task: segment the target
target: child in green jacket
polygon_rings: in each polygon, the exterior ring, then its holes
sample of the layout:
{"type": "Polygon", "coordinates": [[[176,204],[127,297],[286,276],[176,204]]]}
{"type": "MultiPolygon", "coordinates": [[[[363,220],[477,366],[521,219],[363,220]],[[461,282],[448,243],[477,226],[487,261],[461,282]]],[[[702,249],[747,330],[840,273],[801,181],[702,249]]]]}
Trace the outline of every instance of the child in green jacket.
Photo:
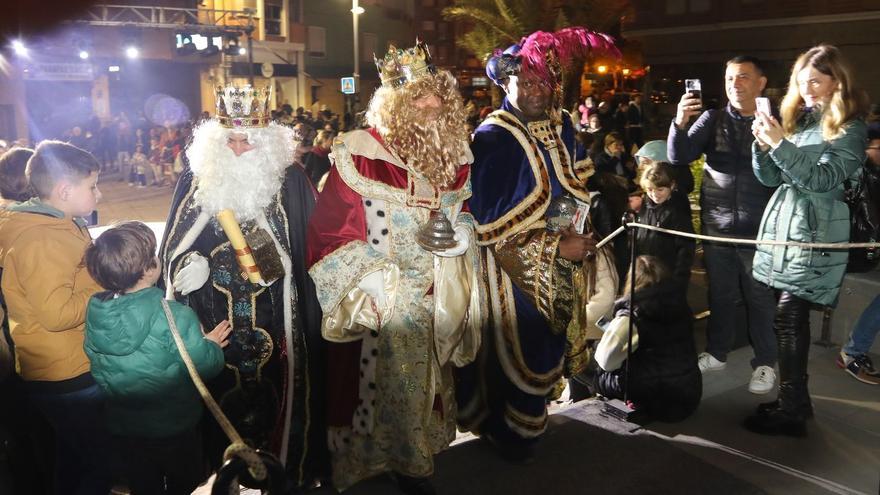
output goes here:
{"type": "MultiPolygon", "coordinates": [[[[202,402],[175,344],[161,302],[164,293],[154,286],[160,274],[155,237],[147,226],[139,222],[127,222],[105,231],[86,251],[85,260],[89,273],[107,291],[96,294],[89,302],[86,318],[85,351],[91,362],[93,376],[107,396],[108,427],[115,437],[132,493],[191,493],[204,479],[201,442],[197,427],[203,411],[202,402]]],[[[215,377],[225,365],[222,347],[226,346],[231,327],[225,320],[209,333],[203,334],[198,318],[190,308],[173,301],[168,301],[171,311],[184,343],[200,375],[205,379],[215,377]]]]}

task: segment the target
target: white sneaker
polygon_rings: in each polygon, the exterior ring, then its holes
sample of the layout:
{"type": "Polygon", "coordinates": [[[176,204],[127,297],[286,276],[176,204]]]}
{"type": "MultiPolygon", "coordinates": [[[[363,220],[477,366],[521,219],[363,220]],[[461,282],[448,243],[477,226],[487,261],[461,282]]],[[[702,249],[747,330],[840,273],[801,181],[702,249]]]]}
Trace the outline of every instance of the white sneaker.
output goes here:
{"type": "Polygon", "coordinates": [[[698,357],[698,366],[702,374],[708,371],[718,371],[723,369],[726,367],[726,363],[718,360],[708,352],[702,352],[698,357]]]}
{"type": "Polygon", "coordinates": [[[774,368],[767,366],[758,366],[753,372],[750,380],[748,389],[750,393],[762,395],[769,393],[774,387],[776,379],[776,374],[774,368]]]}

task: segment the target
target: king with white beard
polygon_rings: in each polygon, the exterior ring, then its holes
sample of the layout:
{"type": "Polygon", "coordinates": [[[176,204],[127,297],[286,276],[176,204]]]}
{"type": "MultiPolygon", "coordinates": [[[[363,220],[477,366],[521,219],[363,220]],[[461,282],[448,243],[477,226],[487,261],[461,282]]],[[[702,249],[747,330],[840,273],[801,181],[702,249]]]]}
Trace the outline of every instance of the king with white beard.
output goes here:
{"type": "MultiPolygon", "coordinates": [[[[315,201],[313,189],[299,167],[291,167],[295,144],[292,129],[269,122],[269,91],[244,87],[219,88],[217,95],[217,117],[198,126],[186,151],[191,166],[178,181],[160,252],[166,294],[194,308],[206,329],[228,319],[233,327],[230,343],[225,349],[226,369],[208,386],[239,433],[251,445],[275,453],[285,465],[292,484],[304,488],[321,475],[325,461],[321,364],[323,348],[320,332],[321,313],[312,282],[304,267],[305,227],[315,201]]],[[[228,442],[213,420],[208,420],[206,441],[207,455],[217,467],[228,442]]]]}

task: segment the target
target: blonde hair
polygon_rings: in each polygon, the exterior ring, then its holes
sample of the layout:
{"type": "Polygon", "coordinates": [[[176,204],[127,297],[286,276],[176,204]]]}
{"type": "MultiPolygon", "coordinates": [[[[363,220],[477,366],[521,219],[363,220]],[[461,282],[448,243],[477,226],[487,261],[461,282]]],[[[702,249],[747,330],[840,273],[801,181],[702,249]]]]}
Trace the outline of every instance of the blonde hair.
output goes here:
{"type": "MultiPolygon", "coordinates": [[[[646,255],[641,255],[636,258],[635,269],[636,276],[635,285],[635,292],[657,284],[669,276],[669,271],[665,264],[656,256],[646,255]]],[[[625,286],[623,292],[624,296],[629,294],[631,285],[632,272],[631,268],[627,273],[625,286]]]]}
{"type": "Polygon", "coordinates": [[[672,188],[675,183],[673,179],[668,165],[663,162],[656,162],[646,166],[641,173],[638,183],[642,190],[646,190],[653,188],[668,187],[672,188]]]}
{"type": "Polygon", "coordinates": [[[318,147],[327,142],[329,149],[329,144],[331,144],[335,136],[335,132],[328,130],[320,130],[316,135],[312,143],[313,147],[318,147]]]}
{"type": "Polygon", "coordinates": [[[624,140],[622,136],[617,132],[612,131],[605,136],[603,144],[606,149],[613,144],[618,143],[624,144],[624,140]]]}
{"type": "Polygon", "coordinates": [[[824,74],[833,78],[837,85],[822,115],[822,135],[825,140],[832,140],[843,134],[843,125],[864,113],[865,105],[865,94],[854,87],[851,72],[837,47],[822,44],[814,47],[803,53],[798,57],[792,69],[787,92],[781,104],[782,125],[787,137],[791,137],[797,130],[798,118],[804,107],[804,101],[800,93],[797,76],[803,69],[811,67],[824,74]]]}
{"type": "Polygon", "coordinates": [[[367,123],[375,128],[388,146],[404,160],[410,169],[440,188],[450,186],[456,177],[459,168],[465,161],[469,144],[469,135],[466,123],[466,112],[454,77],[448,71],[442,70],[434,74],[423,77],[400,87],[383,86],[377,89],[370,101],[366,115],[367,123]],[[418,99],[430,95],[437,95],[443,104],[438,119],[426,122],[414,102],[418,99]]]}

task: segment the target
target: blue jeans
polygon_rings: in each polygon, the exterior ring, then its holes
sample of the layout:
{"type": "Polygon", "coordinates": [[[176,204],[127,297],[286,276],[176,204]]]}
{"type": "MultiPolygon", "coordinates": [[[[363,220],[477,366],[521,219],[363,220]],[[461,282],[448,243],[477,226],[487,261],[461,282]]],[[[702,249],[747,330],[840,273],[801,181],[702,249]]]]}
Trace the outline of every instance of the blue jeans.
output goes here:
{"type": "Polygon", "coordinates": [[[868,353],[880,329],[880,294],[873,299],[873,300],[866,308],[859,318],[853,330],[847,343],[843,348],[843,352],[851,356],[857,356],[868,353]]]}
{"type": "Polygon", "coordinates": [[[777,360],[777,346],[773,323],[776,310],[776,299],[773,289],[756,281],[752,275],[752,265],[755,249],[706,242],[704,246],[704,261],[708,275],[710,315],[707,328],[707,352],[720,361],[726,362],[728,354],[733,346],[736,335],[736,304],[741,298],[745,304],[748,320],[748,330],[755,357],[751,362],[752,369],[764,365],[773,367],[777,360]]]}
{"type": "Polygon", "coordinates": [[[30,391],[29,398],[34,406],[44,415],[55,431],[56,441],[55,493],[84,495],[107,494],[111,490],[115,473],[111,452],[112,446],[110,435],[106,428],[106,420],[104,412],[104,397],[97,384],[87,388],[65,393],[50,393],[30,391]]]}

